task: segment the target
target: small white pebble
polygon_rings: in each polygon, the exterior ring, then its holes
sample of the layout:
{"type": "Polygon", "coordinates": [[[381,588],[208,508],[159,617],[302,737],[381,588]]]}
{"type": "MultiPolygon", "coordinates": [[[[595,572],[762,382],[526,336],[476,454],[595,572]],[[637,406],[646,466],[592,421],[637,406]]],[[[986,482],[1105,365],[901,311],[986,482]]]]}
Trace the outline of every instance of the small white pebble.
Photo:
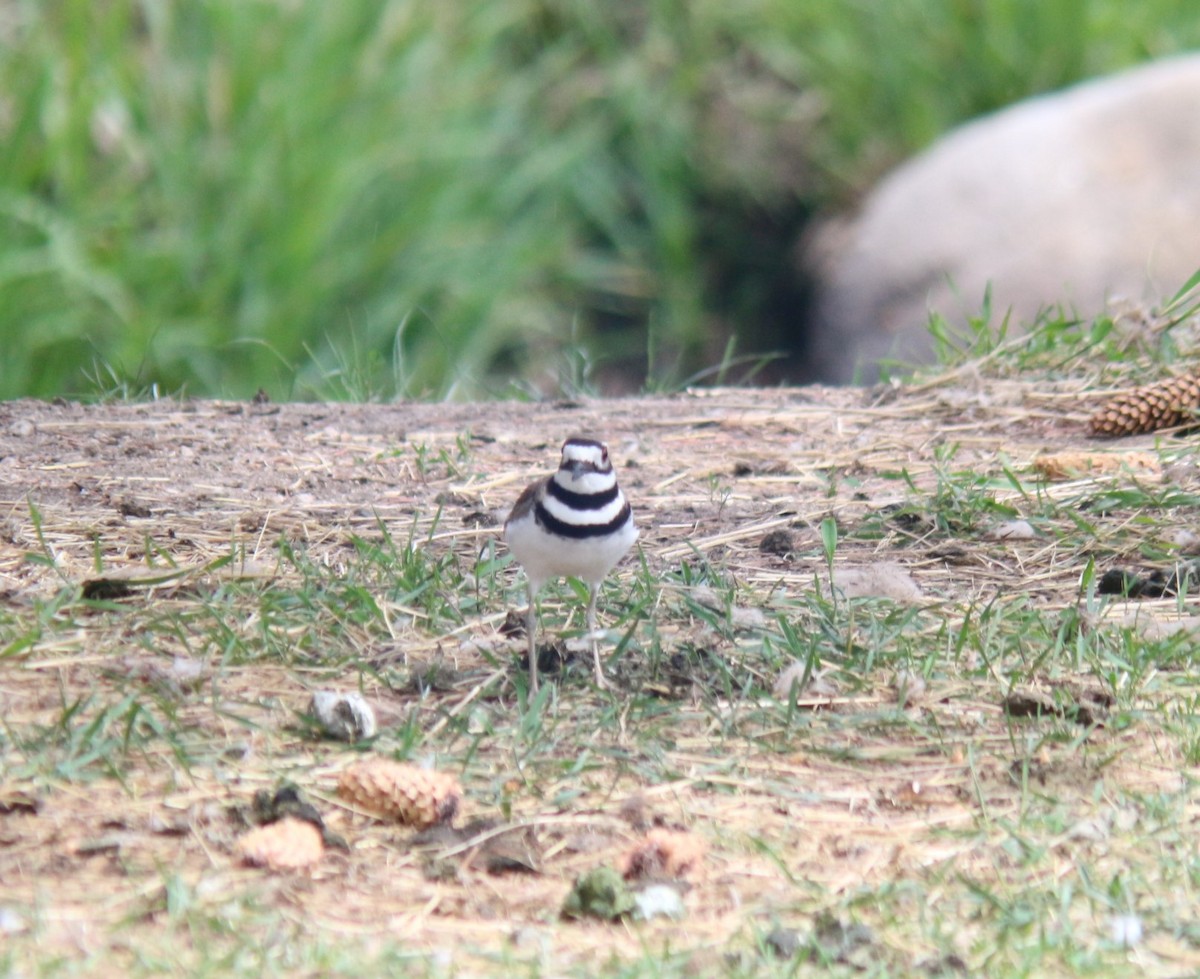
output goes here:
{"type": "Polygon", "coordinates": [[[1080,819],[1070,827],[1067,834],[1070,839],[1098,842],[1108,839],[1111,834],[1110,819],[1102,817],[1080,819]]]}
{"type": "Polygon", "coordinates": [[[546,957],[551,951],[550,937],[544,929],[528,926],[518,928],[511,933],[510,938],[511,943],[520,950],[537,953],[546,957]]]}
{"type": "Polygon", "coordinates": [[[1114,915],[1110,920],[1110,930],[1113,942],[1129,949],[1141,943],[1143,936],[1143,926],[1140,918],[1132,914],[1114,915]]]}
{"type": "Polygon", "coordinates": [[[923,699],[926,689],[926,683],[923,676],[905,668],[897,671],[893,679],[893,686],[899,706],[904,708],[923,699]]]}
{"type": "Polygon", "coordinates": [[[1153,641],[1167,638],[1182,633],[1200,633],[1200,616],[1187,616],[1172,620],[1161,620],[1132,613],[1122,618],[1121,625],[1134,628],[1142,638],[1153,641]]]}
{"type": "Polygon", "coordinates": [[[791,664],[780,672],[773,685],[772,692],[780,700],[790,699],[793,683],[797,688],[796,692],[797,696],[802,694],[806,685],[804,677],[807,665],[798,661],[791,664]]]}
{"type": "Polygon", "coordinates": [[[793,684],[797,685],[796,696],[819,697],[835,697],[838,692],[838,685],[821,670],[814,670],[806,683],[803,682],[807,664],[796,660],[780,672],[773,685],[772,692],[777,699],[787,702],[790,698],[793,684]]]}
{"type": "Polygon", "coordinates": [[[689,591],[690,597],[698,604],[711,610],[724,612],[726,606],[724,601],[711,586],[703,585],[695,585],[689,591]]]}
{"type": "Polygon", "coordinates": [[[309,714],[316,720],[327,735],[339,740],[352,742],[361,739],[373,737],[378,729],[374,711],[361,695],[355,692],[319,691],[313,694],[308,710],[309,714]]]}
{"type": "Polygon", "coordinates": [[[1195,554],[1200,553],[1200,536],[1188,529],[1184,528],[1176,531],[1171,536],[1171,542],[1184,554],[1195,554]]]}
{"type": "Polygon", "coordinates": [[[486,707],[481,706],[477,706],[470,711],[467,720],[467,730],[470,735],[479,735],[489,732],[491,721],[490,713],[486,707]]]}
{"type": "Polygon", "coordinates": [[[1126,833],[1130,832],[1137,826],[1141,818],[1137,806],[1129,805],[1117,809],[1113,815],[1113,824],[1114,828],[1121,832],[1126,833]]]}
{"type": "Polygon", "coordinates": [[[590,653],[593,642],[597,643],[614,644],[620,640],[621,636],[620,631],[609,629],[597,629],[596,631],[578,636],[574,636],[566,639],[563,644],[568,652],[577,653],[590,653]]]}
{"type": "Polygon", "coordinates": [[[711,587],[704,585],[696,585],[689,590],[690,597],[698,604],[713,611],[724,613],[728,610],[729,624],[735,629],[751,631],[765,628],[765,617],[760,609],[754,608],[730,607],[724,596],[711,587]]]}
{"type": "Polygon", "coordinates": [[[1197,467],[1190,463],[1180,461],[1164,467],[1163,474],[1167,480],[1178,485],[1185,485],[1195,480],[1197,473],[1197,467]]]}
{"type": "Polygon", "coordinates": [[[502,651],[504,647],[512,645],[512,640],[503,636],[494,638],[469,637],[459,642],[458,649],[460,654],[477,654],[484,655],[493,654],[502,651]]]}
{"type": "Polygon", "coordinates": [[[734,607],[730,613],[730,624],[734,629],[746,631],[755,631],[762,630],[766,623],[764,613],[759,608],[748,608],[734,607]]]}
{"type": "Polygon", "coordinates": [[[985,539],[1002,541],[1007,540],[1027,540],[1036,539],[1039,535],[1037,531],[1029,521],[1022,519],[1014,519],[997,524],[985,533],[985,539]]]}
{"type": "Polygon", "coordinates": [[[911,574],[900,564],[885,562],[860,568],[839,568],[834,573],[834,589],[840,596],[848,599],[862,597],[883,597],[899,602],[915,602],[922,597],[921,589],[911,574]]]}
{"type": "Polygon", "coordinates": [[[178,654],[173,657],[171,671],[172,677],[183,687],[193,686],[199,682],[203,675],[203,664],[198,660],[186,655],[178,654]]]}
{"type": "Polygon", "coordinates": [[[0,907],[0,934],[12,935],[25,931],[27,927],[26,921],[17,911],[10,907],[0,907]]]}
{"type": "Polygon", "coordinates": [[[645,888],[634,895],[634,899],[637,906],[637,917],[644,920],[651,920],[657,917],[666,917],[676,920],[680,920],[685,917],[686,909],[682,898],[676,888],[665,884],[656,884],[645,888]]]}

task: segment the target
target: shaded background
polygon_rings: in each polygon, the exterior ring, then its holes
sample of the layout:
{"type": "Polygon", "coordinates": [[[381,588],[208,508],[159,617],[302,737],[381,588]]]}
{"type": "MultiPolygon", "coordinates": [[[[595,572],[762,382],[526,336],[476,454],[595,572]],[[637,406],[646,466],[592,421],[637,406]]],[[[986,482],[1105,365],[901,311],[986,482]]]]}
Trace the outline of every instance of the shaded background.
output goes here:
{"type": "Polygon", "coordinates": [[[135,396],[151,391],[244,398],[263,388],[273,399],[534,396],[672,388],[693,379],[740,381],[778,352],[758,378],[811,380],[805,368],[807,284],[799,268],[806,234],[819,216],[848,209],[881,173],[953,125],[1028,95],[1200,44],[1200,8],[1163,0],[876,0],[592,3],[569,0],[497,0],[488,4],[293,0],[0,2],[0,396],[135,396]]]}

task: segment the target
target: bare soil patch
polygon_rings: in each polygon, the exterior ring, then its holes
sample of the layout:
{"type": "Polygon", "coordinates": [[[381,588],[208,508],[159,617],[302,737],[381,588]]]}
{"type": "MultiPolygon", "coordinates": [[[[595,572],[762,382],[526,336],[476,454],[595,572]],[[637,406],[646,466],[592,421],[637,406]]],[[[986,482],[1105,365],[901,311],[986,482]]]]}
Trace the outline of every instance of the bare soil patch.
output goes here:
{"type": "MultiPolygon", "coordinates": [[[[159,403],[97,406],[19,402],[0,405],[0,587],[5,613],[0,670],[4,780],[0,793],[0,903],[15,914],[10,936],[70,962],[193,965],[230,940],[217,923],[258,936],[263,956],[283,968],[289,944],[321,947],[298,971],[324,969],[342,947],[366,958],[397,946],[458,968],[491,971],[517,960],[554,974],[676,949],[695,969],[753,968],[772,929],[819,933],[820,914],[850,909],[870,927],[829,954],[846,969],[978,966],[987,922],[968,879],[1006,893],[1024,876],[1006,827],[1020,822],[1034,782],[1058,800],[1064,836],[1037,874],[1068,873],[1084,846],[1094,867],[1120,868],[1138,841],[1100,828],[1091,840],[1076,827],[1110,819],[1116,794],[1180,792],[1182,751],[1152,723],[1108,725],[1102,678],[1027,669],[1015,694],[1002,672],[955,645],[955,635],[989,609],[1018,601],[1046,616],[1074,613],[1087,555],[1044,532],[1029,539],[991,533],[1002,517],[985,512],[968,525],[937,520],[950,446],[954,470],[1035,478],[1034,458],[1048,451],[1095,451],[1084,426],[1090,407],[1072,387],[997,381],[906,390],[821,389],[695,391],[671,397],[541,405],[159,403]],[[461,621],[435,620],[380,581],[369,587],[377,618],[338,617],[331,602],[307,619],[286,602],[310,594],[298,565],[281,557],[281,540],[329,573],[320,590],[385,533],[469,569],[492,554],[504,513],[525,483],[555,466],[560,441],[581,432],[607,440],[642,529],[641,555],[622,564],[600,614],[633,637],[609,663],[617,693],[594,691],[584,663],[560,676],[543,718],[522,730],[515,684],[522,641],[502,635],[506,615],[524,600],[515,566],[477,583],[461,621]],[[831,517],[840,530],[833,573],[896,566],[917,588],[893,599],[896,625],[927,645],[926,662],[860,659],[857,679],[771,696],[778,665],[762,657],[762,632],[829,581],[820,525],[831,517]],[[706,852],[683,886],[684,920],[563,922],[557,914],[577,874],[620,861],[653,826],[695,834],[706,852]],[[406,756],[411,745],[462,780],[461,827],[481,819],[476,836],[426,840],[352,810],[335,795],[338,773],[369,751],[406,756]],[[275,873],[242,865],[234,854],[256,792],[295,782],[345,841],[309,870],[275,873]],[[360,690],[377,711],[383,732],[373,746],[316,738],[301,717],[313,689],[360,690]],[[483,844],[496,827],[512,825],[503,861],[483,844]],[[633,594],[654,594],[632,621],[621,620],[623,603],[633,594]],[[663,657],[653,670],[636,655],[652,645],[663,657]],[[1029,740],[1038,724],[1063,736],[1029,740]],[[890,885],[887,913],[871,910],[890,885]]],[[[578,625],[579,603],[563,590],[544,604],[551,632],[578,625]]],[[[1164,935],[1153,960],[1169,972],[1194,952],[1164,935]]],[[[1021,511],[1028,495],[998,483],[988,499],[1021,511]]],[[[1041,485],[1047,497],[1075,493],[1104,475],[1041,485]]],[[[1169,599],[1144,607],[1167,619],[1176,613],[1169,599]]],[[[805,635],[817,625],[796,611],[794,627],[805,635]]],[[[869,642],[849,623],[845,643],[869,642]]]]}

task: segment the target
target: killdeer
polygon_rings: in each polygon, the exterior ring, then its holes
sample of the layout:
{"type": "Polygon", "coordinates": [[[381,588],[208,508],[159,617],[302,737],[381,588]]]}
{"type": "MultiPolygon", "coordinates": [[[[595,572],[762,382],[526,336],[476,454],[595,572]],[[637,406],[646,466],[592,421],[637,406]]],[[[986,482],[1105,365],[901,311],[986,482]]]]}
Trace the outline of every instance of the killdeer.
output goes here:
{"type": "Polygon", "coordinates": [[[527,575],[529,604],[526,623],[528,642],[531,691],[538,689],[536,596],[547,581],[562,576],[576,577],[588,585],[590,593],[586,622],[593,653],[597,685],[606,686],[595,635],[597,595],[603,579],[631,547],[638,535],[630,507],[618,485],[606,444],[590,438],[571,437],[562,445],[560,466],[555,473],[528,486],[520,495],[504,525],[505,540],[527,575]]]}

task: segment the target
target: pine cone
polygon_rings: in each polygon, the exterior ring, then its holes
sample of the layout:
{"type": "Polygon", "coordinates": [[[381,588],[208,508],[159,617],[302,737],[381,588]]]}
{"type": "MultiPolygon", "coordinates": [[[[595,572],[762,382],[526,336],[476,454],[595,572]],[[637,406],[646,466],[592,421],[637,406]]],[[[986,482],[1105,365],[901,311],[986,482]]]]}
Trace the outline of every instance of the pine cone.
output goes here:
{"type": "Polygon", "coordinates": [[[461,791],[457,779],[451,775],[383,759],[372,759],[354,765],[342,772],[339,778],[338,791],[342,797],[362,808],[405,825],[423,828],[454,820],[461,798],[461,791]]]}
{"type": "Polygon", "coordinates": [[[324,847],[321,832],[313,823],[292,817],[286,817],[277,821],[252,829],[239,839],[236,845],[236,851],[240,859],[247,865],[276,870],[302,869],[317,863],[323,855],[324,847]]]}
{"type": "Polygon", "coordinates": [[[1089,422],[1089,431],[1091,435],[1114,437],[1150,432],[1193,421],[1200,406],[1200,370],[1142,387],[1113,398],[1092,416],[1089,422]]]}
{"type": "Polygon", "coordinates": [[[691,833],[657,828],[651,830],[631,848],[623,860],[623,875],[626,880],[645,879],[681,879],[702,870],[706,848],[703,840],[691,833]]]}

